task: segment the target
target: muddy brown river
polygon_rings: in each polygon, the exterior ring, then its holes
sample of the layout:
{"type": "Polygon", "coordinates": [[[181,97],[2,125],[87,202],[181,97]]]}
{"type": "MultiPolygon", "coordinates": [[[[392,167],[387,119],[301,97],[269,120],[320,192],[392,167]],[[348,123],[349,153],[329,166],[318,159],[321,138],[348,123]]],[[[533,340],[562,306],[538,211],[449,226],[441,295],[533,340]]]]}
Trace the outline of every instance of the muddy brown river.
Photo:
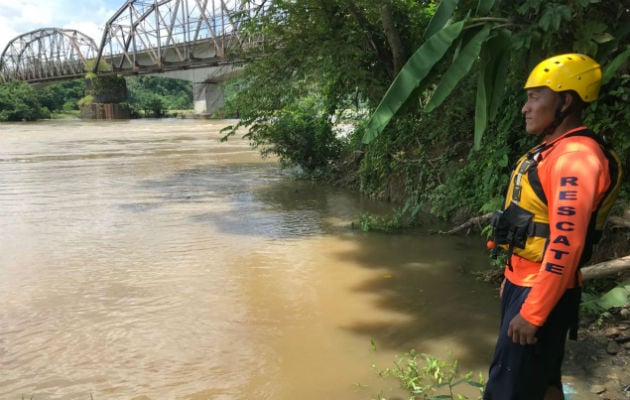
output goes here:
{"type": "Polygon", "coordinates": [[[476,281],[469,271],[485,268],[489,260],[483,245],[473,238],[414,234],[363,233],[351,225],[364,212],[387,215],[392,205],[371,201],[349,191],[294,179],[273,160],[263,159],[239,137],[220,144],[220,129],[231,121],[166,120],[110,122],[52,121],[0,125],[0,399],[109,399],[366,400],[395,391],[396,383],[378,377],[375,368],[391,367],[395,356],[412,349],[446,360],[459,359],[463,370],[486,373],[498,325],[498,300],[495,288],[476,281]]]}

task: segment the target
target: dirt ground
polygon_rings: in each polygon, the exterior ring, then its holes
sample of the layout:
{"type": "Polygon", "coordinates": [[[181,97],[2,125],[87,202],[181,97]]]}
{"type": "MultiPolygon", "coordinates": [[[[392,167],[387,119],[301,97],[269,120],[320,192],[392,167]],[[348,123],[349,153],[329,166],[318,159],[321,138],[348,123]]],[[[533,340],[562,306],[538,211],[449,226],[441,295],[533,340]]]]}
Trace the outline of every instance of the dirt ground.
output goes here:
{"type": "MultiPolygon", "coordinates": [[[[579,399],[604,399],[613,400],[630,399],[630,304],[622,308],[610,309],[604,319],[603,315],[588,317],[582,313],[580,327],[577,341],[568,341],[563,372],[565,382],[573,382],[576,387],[580,387],[579,393],[587,391],[586,395],[579,396],[579,399]]],[[[607,232],[606,239],[598,247],[592,259],[593,263],[630,254],[630,233],[626,228],[607,232]]],[[[603,292],[623,282],[630,282],[630,271],[597,282],[585,282],[585,288],[592,285],[599,286],[603,292]]],[[[626,218],[630,218],[630,209],[625,214],[626,218]]]]}
{"type": "Polygon", "coordinates": [[[612,316],[608,322],[591,321],[582,324],[578,333],[578,341],[567,341],[563,373],[563,381],[577,391],[581,395],[573,397],[581,399],[602,399],[613,400],[630,399],[630,310],[626,308],[612,311],[612,316]]]}

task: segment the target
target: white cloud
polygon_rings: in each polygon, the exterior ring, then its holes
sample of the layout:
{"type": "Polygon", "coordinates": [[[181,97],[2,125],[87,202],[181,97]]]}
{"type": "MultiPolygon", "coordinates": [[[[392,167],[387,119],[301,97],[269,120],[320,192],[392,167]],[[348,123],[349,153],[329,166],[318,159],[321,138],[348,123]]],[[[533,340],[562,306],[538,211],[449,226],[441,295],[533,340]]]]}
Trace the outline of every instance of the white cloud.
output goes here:
{"type": "Polygon", "coordinates": [[[78,31],[92,38],[95,42],[98,47],[102,37],[104,24],[97,24],[93,22],[71,22],[61,27],[67,29],[73,29],[78,31]]]}
{"type": "Polygon", "coordinates": [[[104,27],[107,21],[115,12],[119,8],[125,4],[125,0],[84,0],[80,1],[72,0],[0,0],[0,52],[4,50],[6,46],[11,40],[20,35],[38,29],[52,27],[77,30],[93,38],[97,45],[100,41],[104,27]]]}

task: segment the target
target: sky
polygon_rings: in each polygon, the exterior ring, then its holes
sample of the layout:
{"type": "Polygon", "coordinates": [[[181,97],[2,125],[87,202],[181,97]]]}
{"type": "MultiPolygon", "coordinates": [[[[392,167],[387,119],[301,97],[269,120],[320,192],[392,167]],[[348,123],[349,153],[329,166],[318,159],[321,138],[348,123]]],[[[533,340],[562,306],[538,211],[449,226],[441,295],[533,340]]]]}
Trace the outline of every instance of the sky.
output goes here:
{"type": "Polygon", "coordinates": [[[105,24],[116,11],[126,4],[126,0],[0,0],[0,53],[3,52],[9,42],[19,35],[42,28],[60,28],[77,30],[90,37],[99,45],[105,24]]]}

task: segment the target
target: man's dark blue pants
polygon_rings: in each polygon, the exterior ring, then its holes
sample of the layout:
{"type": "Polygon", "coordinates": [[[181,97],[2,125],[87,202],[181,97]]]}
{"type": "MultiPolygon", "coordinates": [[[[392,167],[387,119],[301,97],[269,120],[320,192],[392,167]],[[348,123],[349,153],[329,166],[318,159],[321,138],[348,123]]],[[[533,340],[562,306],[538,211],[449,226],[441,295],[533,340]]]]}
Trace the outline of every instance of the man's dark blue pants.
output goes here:
{"type": "Polygon", "coordinates": [[[522,345],[513,343],[511,338],[507,335],[509,323],[520,311],[521,307],[531,288],[517,286],[506,280],[501,301],[501,324],[494,355],[490,368],[488,381],[483,396],[483,400],[543,400],[545,392],[550,385],[561,389],[561,371],[567,335],[570,328],[576,326],[580,297],[580,288],[568,289],[552,311],[544,325],[537,332],[538,343],[531,345],[522,345]]]}

